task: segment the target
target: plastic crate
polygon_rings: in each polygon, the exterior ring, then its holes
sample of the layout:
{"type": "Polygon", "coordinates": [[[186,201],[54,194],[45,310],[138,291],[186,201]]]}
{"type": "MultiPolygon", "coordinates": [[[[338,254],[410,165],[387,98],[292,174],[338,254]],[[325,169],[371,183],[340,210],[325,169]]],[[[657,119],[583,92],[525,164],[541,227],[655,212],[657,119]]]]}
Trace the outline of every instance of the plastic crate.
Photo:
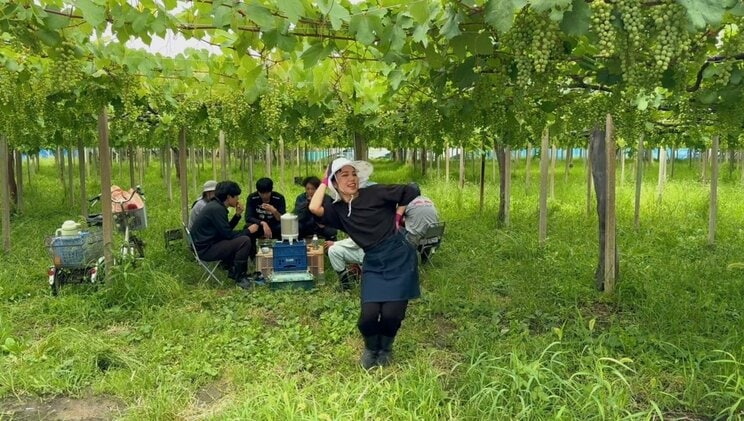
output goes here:
{"type": "Polygon", "coordinates": [[[79,268],[94,263],[97,259],[103,255],[103,250],[102,235],[101,231],[83,231],[77,236],[56,236],[47,238],[47,247],[55,266],[70,268],[79,268]]]}
{"type": "Polygon", "coordinates": [[[274,272],[286,272],[290,271],[299,272],[306,271],[308,266],[307,261],[307,251],[305,241],[299,241],[294,243],[284,242],[279,242],[274,245],[273,250],[273,268],[274,272]]]}
{"type": "Polygon", "coordinates": [[[268,285],[273,290],[289,288],[298,288],[308,290],[315,288],[314,277],[308,271],[291,271],[289,272],[273,272],[268,279],[269,281],[268,285]]]}

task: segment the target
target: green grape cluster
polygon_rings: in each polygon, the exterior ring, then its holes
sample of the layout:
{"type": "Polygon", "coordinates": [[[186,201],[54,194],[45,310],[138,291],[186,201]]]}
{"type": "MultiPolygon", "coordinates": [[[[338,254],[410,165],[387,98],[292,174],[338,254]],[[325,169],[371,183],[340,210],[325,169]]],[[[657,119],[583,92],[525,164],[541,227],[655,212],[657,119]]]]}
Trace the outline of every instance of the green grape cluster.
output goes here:
{"type": "Polygon", "coordinates": [[[278,91],[271,85],[260,98],[260,103],[261,115],[266,132],[273,138],[277,138],[281,131],[281,124],[280,120],[281,112],[281,105],[278,91]]]}
{"type": "Polygon", "coordinates": [[[627,33],[631,46],[637,48],[641,46],[645,28],[644,15],[641,9],[641,0],[620,0],[615,4],[621,16],[624,28],[627,33]]]}
{"type": "Polygon", "coordinates": [[[592,13],[592,26],[599,37],[599,45],[605,51],[607,55],[612,55],[615,51],[615,46],[614,44],[617,37],[616,29],[613,27],[612,20],[613,5],[603,0],[598,0],[591,3],[592,13]]]}
{"type": "Polygon", "coordinates": [[[11,72],[3,67],[0,67],[0,104],[4,107],[10,105],[14,93],[16,89],[13,82],[15,79],[15,74],[11,72]]]}
{"type": "Polygon", "coordinates": [[[685,11],[684,7],[670,0],[666,0],[661,4],[653,7],[651,16],[658,31],[656,42],[651,48],[655,58],[654,64],[658,70],[664,70],[668,68],[673,58],[682,55],[690,49],[691,41],[690,35],[683,25],[686,23],[685,11]]]}
{"type": "Polygon", "coordinates": [[[510,46],[514,54],[514,60],[517,72],[516,79],[518,85],[524,87],[530,86],[533,82],[534,75],[544,73],[547,68],[549,61],[559,49],[560,41],[558,24],[544,15],[539,14],[526,7],[516,15],[513,27],[504,37],[504,43],[510,46]]]}
{"type": "Polygon", "coordinates": [[[548,61],[554,48],[560,40],[558,34],[558,23],[550,19],[543,18],[540,23],[534,29],[529,55],[532,60],[535,72],[540,73],[544,73],[547,67],[548,61]]]}
{"type": "Polygon", "coordinates": [[[61,46],[58,57],[53,62],[50,71],[50,75],[52,79],[52,86],[58,92],[71,92],[78,88],[83,79],[82,63],[76,58],[74,50],[74,45],[68,41],[64,41],[61,46]]]}

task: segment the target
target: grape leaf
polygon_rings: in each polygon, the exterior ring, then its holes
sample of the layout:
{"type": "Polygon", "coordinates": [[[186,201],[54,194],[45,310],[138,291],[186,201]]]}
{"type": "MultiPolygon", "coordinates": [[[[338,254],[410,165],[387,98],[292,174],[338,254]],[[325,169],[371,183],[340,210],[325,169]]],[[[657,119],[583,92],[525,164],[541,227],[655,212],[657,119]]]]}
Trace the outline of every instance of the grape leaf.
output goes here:
{"type": "Polygon", "coordinates": [[[588,4],[583,0],[574,0],[571,10],[565,13],[560,25],[562,31],[568,35],[575,36],[585,35],[590,29],[591,10],[588,4]]]}
{"type": "Polygon", "coordinates": [[[415,21],[419,24],[423,24],[429,20],[429,1],[412,1],[409,7],[409,12],[415,21]]]}
{"type": "Polygon", "coordinates": [[[300,57],[303,61],[305,68],[309,68],[316,64],[319,61],[329,55],[333,48],[330,45],[326,46],[321,42],[316,42],[311,45],[302,53],[300,57]]]}
{"type": "Polygon", "coordinates": [[[531,0],[531,8],[536,11],[540,13],[553,9],[563,11],[567,10],[571,5],[571,0],[531,0]]]}
{"type": "Polygon", "coordinates": [[[133,30],[135,34],[139,34],[146,33],[148,28],[148,20],[151,15],[147,12],[143,12],[138,14],[138,16],[133,20],[131,25],[133,30]]]}
{"type": "Polygon", "coordinates": [[[453,8],[449,8],[446,13],[446,19],[440,30],[440,34],[449,40],[461,34],[459,26],[462,20],[462,16],[458,10],[453,8]]]}
{"type": "Polygon", "coordinates": [[[69,17],[52,14],[48,14],[43,17],[43,21],[46,28],[52,31],[56,31],[65,27],[71,22],[69,17]]]}
{"type": "Polygon", "coordinates": [[[52,47],[57,46],[61,42],[61,38],[57,31],[53,31],[42,28],[36,32],[36,34],[44,44],[52,47]]]}
{"type": "Polygon", "coordinates": [[[300,0],[277,0],[277,6],[279,11],[287,17],[290,23],[296,23],[300,17],[304,15],[305,11],[303,4],[300,0]]]}
{"type": "Polygon", "coordinates": [[[725,11],[725,7],[720,0],[679,0],[677,1],[687,9],[687,16],[696,28],[700,29],[705,28],[706,24],[717,25],[721,22],[725,11]]]}
{"type": "Polygon", "coordinates": [[[429,41],[428,32],[430,28],[429,24],[424,23],[424,24],[417,25],[413,33],[412,37],[413,41],[421,43],[425,48],[428,44],[428,39],[429,41]]]}
{"type": "Polygon", "coordinates": [[[527,0],[490,0],[486,6],[485,13],[485,21],[499,32],[504,33],[511,29],[516,11],[527,5],[527,0]]]}
{"type": "Polygon", "coordinates": [[[476,54],[490,55],[493,51],[493,43],[490,36],[489,32],[485,32],[480,34],[476,37],[475,42],[473,48],[473,52],[476,54]]]}
{"type": "Polygon", "coordinates": [[[96,4],[90,0],[78,0],[76,3],[76,7],[79,9],[87,23],[96,28],[103,24],[105,21],[105,9],[103,6],[96,4]]]}
{"type": "Polygon", "coordinates": [[[364,45],[371,45],[375,40],[375,35],[373,32],[371,19],[374,17],[364,14],[357,14],[351,18],[349,25],[349,29],[352,34],[354,34],[357,41],[364,45]]]}
{"type": "Polygon", "coordinates": [[[347,9],[340,5],[337,0],[318,0],[317,4],[322,14],[327,15],[331,22],[332,28],[335,30],[339,30],[344,22],[349,21],[349,13],[347,9]]]}
{"type": "Polygon", "coordinates": [[[278,30],[273,30],[262,33],[262,38],[267,48],[277,47],[284,51],[290,52],[294,51],[297,43],[297,39],[292,36],[288,36],[281,34],[278,30]]]}
{"type": "Polygon", "coordinates": [[[265,30],[270,30],[275,27],[275,23],[274,18],[269,10],[265,7],[256,3],[246,5],[247,17],[261,28],[265,30]]]}

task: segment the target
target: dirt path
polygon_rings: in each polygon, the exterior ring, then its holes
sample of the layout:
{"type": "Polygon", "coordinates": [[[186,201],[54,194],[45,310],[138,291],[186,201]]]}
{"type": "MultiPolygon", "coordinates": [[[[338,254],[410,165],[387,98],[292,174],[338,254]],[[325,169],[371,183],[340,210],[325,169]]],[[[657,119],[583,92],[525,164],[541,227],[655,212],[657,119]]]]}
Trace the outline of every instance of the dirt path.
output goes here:
{"type": "Polygon", "coordinates": [[[46,399],[36,397],[8,398],[0,400],[0,419],[7,417],[13,420],[44,420],[85,421],[109,420],[117,418],[123,407],[122,403],[112,398],[101,396],[92,396],[81,398],[57,397],[46,399]]]}

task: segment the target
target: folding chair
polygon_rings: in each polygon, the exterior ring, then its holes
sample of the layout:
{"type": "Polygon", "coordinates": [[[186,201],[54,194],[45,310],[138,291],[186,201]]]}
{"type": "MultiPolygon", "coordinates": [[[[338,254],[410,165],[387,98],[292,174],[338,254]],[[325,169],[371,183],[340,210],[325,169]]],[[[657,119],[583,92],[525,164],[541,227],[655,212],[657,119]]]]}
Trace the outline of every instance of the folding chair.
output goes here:
{"type": "Polygon", "coordinates": [[[214,274],[220,264],[220,260],[214,261],[208,261],[202,260],[199,256],[192,238],[191,232],[185,224],[183,224],[183,228],[189,248],[195,259],[198,264],[202,267],[205,272],[200,279],[199,282],[212,278],[216,281],[221,285],[224,283],[214,274]]]}
{"type": "Polygon", "coordinates": [[[437,251],[441,244],[445,229],[445,222],[437,222],[439,223],[430,224],[419,239],[419,243],[418,250],[422,265],[428,263],[434,266],[431,260],[432,255],[437,251]]]}

